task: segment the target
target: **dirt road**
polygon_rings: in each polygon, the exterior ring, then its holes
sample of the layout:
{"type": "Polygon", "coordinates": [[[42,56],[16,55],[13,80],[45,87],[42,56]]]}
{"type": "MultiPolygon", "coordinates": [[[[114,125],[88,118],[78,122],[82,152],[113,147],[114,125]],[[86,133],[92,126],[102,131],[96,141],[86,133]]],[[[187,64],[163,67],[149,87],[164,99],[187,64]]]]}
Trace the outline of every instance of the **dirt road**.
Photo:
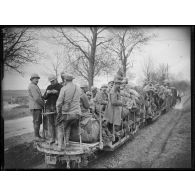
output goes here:
{"type": "Polygon", "coordinates": [[[26,117],[12,120],[6,120],[4,123],[4,139],[7,139],[15,136],[24,135],[22,134],[33,132],[32,120],[32,116],[30,116],[26,117]]]}
{"type": "MultiPolygon", "coordinates": [[[[178,105],[173,109],[167,113],[161,116],[157,121],[150,125],[144,128],[137,132],[137,134],[133,140],[131,140],[117,150],[113,152],[101,152],[98,159],[90,163],[88,167],[93,169],[100,168],[191,168],[191,111],[190,96],[183,99],[182,104],[178,105]]],[[[43,155],[39,153],[32,147],[32,143],[24,143],[17,146],[11,147],[11,142],[12,144],[20,140],[20,143],[33,138],[32,133],[28,133],[14,138],[13,137],[4,142],[12,148],[10,148],[5,152],[6,168],[45,168],[43,155]],[[13,161],[13,157],[15,159],[15,163],[10,163],[13,161]],[[8,142],[9,140],[12,140],[9,145],[8,142]]]]}
{"type": "Polygon", "coordinates": [[[156,122],[140,130],[134,139],[130,141],[124,145],[116,151],[112,153],[103,153],[101,157],[97,160],[89,165],[89,168],[150,168],[191,168],[191,113],[190,100],[187,96],[187,99],[184,99],[185,104],[177,105],[177,107],[166,114],[161,116],[156,122]]]}

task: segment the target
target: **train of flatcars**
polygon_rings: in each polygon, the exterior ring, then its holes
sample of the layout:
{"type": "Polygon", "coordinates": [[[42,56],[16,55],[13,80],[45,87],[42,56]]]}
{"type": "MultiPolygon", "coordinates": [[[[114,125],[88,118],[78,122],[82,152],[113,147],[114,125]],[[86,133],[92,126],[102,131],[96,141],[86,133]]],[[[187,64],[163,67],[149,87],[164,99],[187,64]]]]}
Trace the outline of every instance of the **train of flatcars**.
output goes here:
{"type": "MultiPolygon", "coordinates": [[[[64,150],[60,151],[57,150],[57,146],[55,144],[51,145],[46,142],[35,142],[35,146],[37,150],[45,154],[45,162],[48,167],[52,166],[53,167],[75,168],[86,167],[89,161],[91,161],[99,155],[95,155],[100,151],[113,151],[122,145],[130,139],[135,136],[136,132],[141,128],[154,121],[163,114],[167,112],[175,106],[177,102],[180,98],[175,87],[169,87],[167,91],[165,90],[160,94],[157,90],[159,86],[156,88],[152,86],[148,85],[143,89],[141,94],[138,90],[125,91],[129,93],[133,94],[134,98],[130,100],[128,106],[122,108],[122,119],[120,128],[117,131],[117,135],[113,128],[112,133],[107,133],[106,122],[103,118],[103,114],[101,112],[97,115],[90,114],[87,121],[92,125],[88,125],[88,130],[86,131],[84,130],[86,126],[82,128],[82,121],[78,124],[80,124],[78,128],[71,132],[76,132],[77,136],[77,139],[74,134],[71,142],[71,135],[69,145],[64,150]],[[95,134],[95,139],[91,139],[87,137],[87,132],[95,134]]],[[[125,101],[125,98],[129,99],[128,95],[126,96],[123,92],[123,101],[125,101]]],[[[165,89],[167,88],[161,86],[165,89]]]]}

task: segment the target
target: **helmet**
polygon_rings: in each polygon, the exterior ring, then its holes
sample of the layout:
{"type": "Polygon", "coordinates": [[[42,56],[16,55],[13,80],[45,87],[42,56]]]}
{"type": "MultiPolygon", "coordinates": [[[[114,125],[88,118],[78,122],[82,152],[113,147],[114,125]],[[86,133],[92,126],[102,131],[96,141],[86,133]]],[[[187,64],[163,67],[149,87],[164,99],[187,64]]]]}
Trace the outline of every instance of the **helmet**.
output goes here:
{"type": "Polygon", "coordinates": [[[80,86],[80,88],[88,88],[88,84],[86,83],[82,83],[80,86]]]}
{"type": "Polygon", "coordinates": [[[67,81],[72,81],[74,78],[74,76],[70,74],[63,72],[61,73],[61,77],[65,79],[67,81]]]}
{"type": "Polygon", "coordinates": [[[37,73],[33,73],[30,78],[31,81],[33,78],[36,78],[40,79],[40,77],[37,73]]]}
{"type": "Polygon", "coordinates": [[[50,75],[48,78],[48,79],[50,82],[57,79],[58,78],[54,75],[50,75]]]}
{"type": "Polygon", "coordinates": [[[91,89],[91,91],[96,91],[97,89],[97,87],[92,86],[91,89]]]}
{"type": "Polygon", "coordinates": [[[109,80],[108,85],[113,85],[114,83],[114,81],[110,81],[109,80]]]}
{"type": "Polygon", "coordinates": [[[114,84],[121,84],[122,82],[122,81],[118,79],[114,79],[114,84]]]}
{"type": "Polygon", "coordinates": [[[108,86],[104,84],[101,86],[101,90],[103,88],[108,88],[108,86]]]}
{"type": "Polygon", "coordinates": [[[62,71],[61,73],[61,77],[63,77],[65,75],[65,71],[62,71]]]}
{"type": "Polygon", "coordinates": [[[89,91],[87,91],[86,94],[88,96],[92,96],[92,93],[89,91]]]}

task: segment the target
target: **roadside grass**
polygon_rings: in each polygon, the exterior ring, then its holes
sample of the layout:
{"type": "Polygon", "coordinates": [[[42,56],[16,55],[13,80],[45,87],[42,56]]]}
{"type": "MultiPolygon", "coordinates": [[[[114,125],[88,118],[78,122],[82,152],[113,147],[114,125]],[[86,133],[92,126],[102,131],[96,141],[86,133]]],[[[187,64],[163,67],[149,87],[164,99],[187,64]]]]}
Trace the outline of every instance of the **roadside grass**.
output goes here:
{"type": "Polygon", "coordinates": [[[44,160],[44,154],[41,153],[36,150],[36,148],[34,148],[34,143],[32,142],[30,143],[24,143],[11,148],[7,151],[5,152],[4,156],[5,164],[4,169],[30,169],[32,166],[33,165],[38,163],[39,162],[44,160]]]}
{"type": "Polygon", "coordinates": [[[9,110],[4,110],[3,114],[4,120],[7,120],[20,118],[24,117],[29,116],[31,115],[28,105],[20,105],[18,106],[13,108],[9,110]]]}

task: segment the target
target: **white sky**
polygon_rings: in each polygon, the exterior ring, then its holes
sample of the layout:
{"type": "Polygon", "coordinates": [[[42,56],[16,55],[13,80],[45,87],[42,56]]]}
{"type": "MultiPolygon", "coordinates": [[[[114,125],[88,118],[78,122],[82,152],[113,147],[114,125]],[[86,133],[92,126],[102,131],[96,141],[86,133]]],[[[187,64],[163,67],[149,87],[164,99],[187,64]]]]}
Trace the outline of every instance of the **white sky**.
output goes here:
{"type": "MultiPolygon", "coordinates": [[[[139,51],[138,51],[133,54],[133,58],[134,66],[129,70],[136,74],[136,78],[132,82],[137,83],[143,77],[142,70],[144,62],[148,57],[152,58],[154,64],[165,63],[169,63],[169,69],[170,73],[177,75],[179,79],[185,79],[190,80],[190,29],[186,27],[152,27],[144,29],[150,33],[157,33],[158,37],[151,41],[139,51]]],[[[47,72],[50,67],[47,60],[38,60],[38,64],[29,64],[24,67],[25,76],[23,77],[17,73],[9,72],[5,72],[3,83],[3,89],[8,90],[27,89],[29,82],[29,78],[31,73],[37,72],[41,78],[39,82],[40,89],[45,89],[49,83],[47,77],[44,73],[46,70],[47,72]]],[[[50,56],[52,56],[55,51],[62,49],[59,47],[54,45],[44,41],[45,40],[41,40],[38,44],[39,49],[50,56]]],[[[102,76],[95,78],[95,86],[99,87],[113,78],[113,74],[109,76],[103,75],[102,76]]]]}

